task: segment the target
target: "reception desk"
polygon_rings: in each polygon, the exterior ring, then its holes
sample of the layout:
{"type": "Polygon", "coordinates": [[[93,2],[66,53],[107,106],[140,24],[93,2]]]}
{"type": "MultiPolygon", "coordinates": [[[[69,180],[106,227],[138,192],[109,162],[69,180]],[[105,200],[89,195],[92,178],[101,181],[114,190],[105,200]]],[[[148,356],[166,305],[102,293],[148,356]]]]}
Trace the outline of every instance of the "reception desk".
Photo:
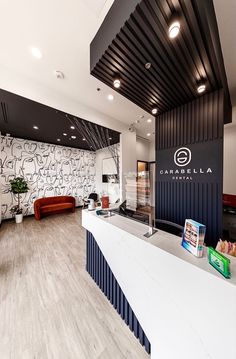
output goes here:
{"type": "Polygon", "coordinates": [[[140,326],[151,345],[151,359],[220,359],[224,358],[231,359],[236,359],[236,347],[235,342],[236,332],[236,258],[231,258],[232,279],[225,279],[214,268],[209,265],[205,254],[204,258],[196,258],[181,247],[181,238],[175,236],[159,230],[155,235],[148,239],[144,237],[148,227],[144,224],[117,215],[107,218],[97,216],[95,212],[84,210],[82,216],[82,225],[88,232],[88,241],[92,238],[100,251],[97,257],[93,255],[93,266],[92,270],[95,276],[98,269],[98,282],[103,267],[99,266],[102,253],[117,284],[122,291],[140,326]]]}

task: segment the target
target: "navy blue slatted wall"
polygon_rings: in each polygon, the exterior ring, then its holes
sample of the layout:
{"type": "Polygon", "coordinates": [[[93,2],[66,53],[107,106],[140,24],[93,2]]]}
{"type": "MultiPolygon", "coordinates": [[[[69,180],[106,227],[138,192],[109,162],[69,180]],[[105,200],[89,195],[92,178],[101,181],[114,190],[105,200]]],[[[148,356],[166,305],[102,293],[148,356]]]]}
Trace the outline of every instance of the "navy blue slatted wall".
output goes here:
{"type": "Polygon", "coordinates": [[[145,349],[150,355],[151,349],[150,343],[143,330],[127,300],[103,255],[99,247],[92,234],[88,230],[86,233],[86,242],[87,246],[86,251],[86,269],[90,275],[94,280],[99,287],[129,327],[136,337],[145,348],[145,349]]]}
{"type": "MultiPolygon", "coordinates": [[[[156,156],[157,170],[156,199],[156,218],[163,219],[183,225],[186,218],[191,218],[205,224],[207,228],[206,244],[215,246],[222,233],[222,202],[223,180],[223,136],[224,114],[224,95],[222,90],[204,95],[196,100],[173,110],[160,115],[156,119],[156,156]],[[220,151],[216,154],[217,158],[217,171],[218,175],[211,181],[194,181],[190,182],[176,181],[171,180],[165,181],[158,171],[158,158],[165,150],[180,147],[203,144],[209,146],[217,141],[220,151]]],[[[207,160],[208,153],[206,150],[205,156],[207,160]]]]}

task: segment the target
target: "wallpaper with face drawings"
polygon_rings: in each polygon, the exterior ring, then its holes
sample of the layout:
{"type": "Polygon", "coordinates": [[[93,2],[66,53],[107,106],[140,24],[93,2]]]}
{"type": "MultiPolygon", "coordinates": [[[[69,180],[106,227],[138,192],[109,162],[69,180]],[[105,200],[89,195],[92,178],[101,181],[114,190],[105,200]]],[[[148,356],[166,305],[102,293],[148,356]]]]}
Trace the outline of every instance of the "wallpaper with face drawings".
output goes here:
{"type": "Polygon", "coordinates": [[[1,139],[1,166],[2,170],[1,179],[2,196],[1,200],[2,204],[2,219],[11,218],[10,208],[16,204],[16,198],[10,191],[9,181],[16,176],[23,176],[26,180],[30,189],[28,193],[21,195],[22,201],[22,206],[24,215],[28,215],[33,213],[33,204],[36,199],[42,197],[65,195],[73,195],[76,199],[77,205],[81,204],[81,200],[90,193],[95,191],[95,166],[96,154],[93,152],[72,148],[43,143],[2,136],[1,139]]]}

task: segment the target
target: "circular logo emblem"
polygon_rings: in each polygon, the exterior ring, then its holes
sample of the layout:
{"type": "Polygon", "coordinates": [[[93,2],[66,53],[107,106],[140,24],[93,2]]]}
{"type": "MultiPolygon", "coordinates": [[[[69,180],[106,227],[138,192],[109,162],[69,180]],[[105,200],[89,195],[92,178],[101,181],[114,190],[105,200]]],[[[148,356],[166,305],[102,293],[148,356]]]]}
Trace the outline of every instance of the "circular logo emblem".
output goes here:
{"type": "Polygon", "coordinates": [[[191,161],[191,153],[190,149],[186,148],[187,147],[182,147],[177,150],[174,155],[174,161],[176,165],[182,167],[188,165],[191,161]]]}

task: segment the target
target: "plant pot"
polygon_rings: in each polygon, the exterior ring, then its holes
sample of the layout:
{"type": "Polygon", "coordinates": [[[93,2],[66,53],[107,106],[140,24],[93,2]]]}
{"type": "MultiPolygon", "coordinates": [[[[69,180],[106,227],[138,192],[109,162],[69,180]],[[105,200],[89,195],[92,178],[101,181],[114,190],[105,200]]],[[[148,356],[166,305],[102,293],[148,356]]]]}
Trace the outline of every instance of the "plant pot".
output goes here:
{"type": "Polygon", "coordinates": [[[17,224],[22,223],[23,219],[23,214],[16,214],[15,217],[15,221],[17,224]]]}

